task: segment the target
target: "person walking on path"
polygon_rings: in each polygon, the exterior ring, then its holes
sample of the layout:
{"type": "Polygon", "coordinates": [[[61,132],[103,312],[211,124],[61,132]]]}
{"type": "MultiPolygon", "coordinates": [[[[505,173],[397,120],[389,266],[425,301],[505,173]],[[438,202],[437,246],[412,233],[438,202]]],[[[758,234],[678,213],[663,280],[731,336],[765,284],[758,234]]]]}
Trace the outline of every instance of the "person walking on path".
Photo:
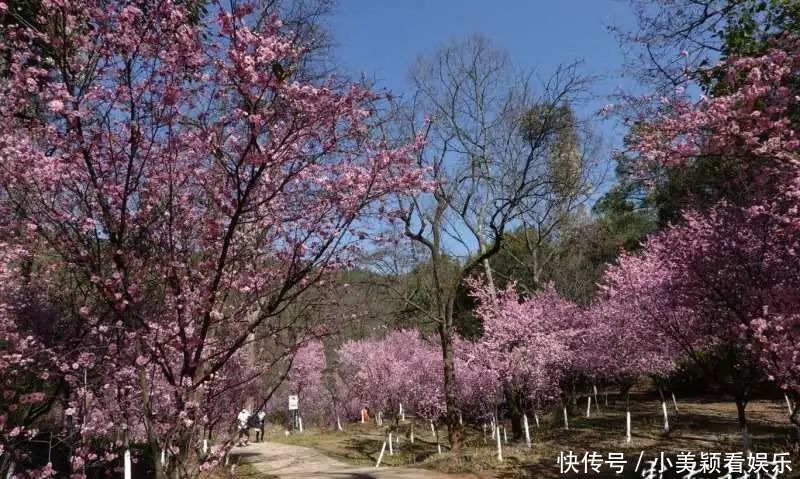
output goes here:
{"type": "Polygon", "coordinates": [[[248,421],[250,415],[249,411],[244,407],[239,413],[237,417],[237,425],[238,435],[237,440],[239,446],[246,446],[249,444],[248,421]]]}
{"type": "Polygon", "coordinates": [[[266,414],[263,410],[259,410],[256,416],[257,418],[257,423],[258,429],[256,433],[256,442],[260,442],[264,440],[264,435],[266,423],[266,414]]]}

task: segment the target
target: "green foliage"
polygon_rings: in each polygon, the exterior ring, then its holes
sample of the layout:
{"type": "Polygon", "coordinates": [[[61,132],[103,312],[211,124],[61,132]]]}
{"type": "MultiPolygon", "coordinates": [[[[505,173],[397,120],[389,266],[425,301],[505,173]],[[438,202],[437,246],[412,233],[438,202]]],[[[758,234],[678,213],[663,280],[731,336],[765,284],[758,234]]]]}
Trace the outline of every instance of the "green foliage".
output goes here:
{"type": "Polygon", "coordinates": [[[731,7],[726,15],[724,27],[717,32],[717,36],[723,40],[722,56],[751,56],[761,54],[774,39],[784,34],[796,35],[800,34],[800,3],[795,0],[728,0],[731,7]]]}
{"type": "Polygon", "coordinates": [[[519,229],[510,234],[501,251],[491,262],[499,287],[513,281],[522,292],[529,294],[552,283],[556,290],[565,297],[581,304],[587,304],[593,299],[596,289],[595,285],[607,264],[613,262],[621,250],[632,250],[637,248],[641,240],[654,229],[654,223],[647,211],[638,209],[632,203],[624,201],[624,195],[609,194],[595,208],[596,216],[590,217],[585,213],[575,213],[552,240],[545,240],[535,243],[532,239],[537,237],[537,233],[530,229],[519,229]],[[618,198],[618,205],[611,201],[618,198]]]}
{"type": "MultiPolygon", "coordinates": [[[[731,189],[730,184],[748,184],[756,179],[740,177],[748,174],[740,159],[716,157],[696,158],[688,167],[675,171],[652,171],[647,174],[656,184],[648,189],[632,175],[627,166],[628,160],[622,156],[618,157],[617,184],[596,204],[595,211],[611,221],[612,230],[623,232],[628,228],[632,228],[630,239],[624,246],[628,249],[634,248],[643,235],[636,235],[635,231],[649,232],[645,225],[630,215],[635,210],[646,211],[645,217],[650,216],[656,220],[656,226],[660,228],[680,221],[682,212],[689,208],[702,210],[722,199],[737,203],[747,199],[750,192],[740,189],[731,189]]],[[[800,3],[796,0],[703,0],[696,5],[700,12],[695,25],[682,25],[682,32],[668,31],[649,32],[661,38],[705,38],[698,44],[722,57],[758,55],[779,44],[785,35],[800,36],[800,3]],[[714,20],[720,14],[722,18],[714,20]]],[[[716,68],[705,68],[705,62],[700,68],[696,78],[706,94],[713,96],[723,93],[720,80],[724,72],[716,68]]],[[[674,12],[675,22],[663,21],[662,28],[670,28],[686,12],[674,12]]],[[[749,162],[758,161],[750,157],[749,162]]],[[[635,132],[635,124],[630,131],[635,132]]]]}

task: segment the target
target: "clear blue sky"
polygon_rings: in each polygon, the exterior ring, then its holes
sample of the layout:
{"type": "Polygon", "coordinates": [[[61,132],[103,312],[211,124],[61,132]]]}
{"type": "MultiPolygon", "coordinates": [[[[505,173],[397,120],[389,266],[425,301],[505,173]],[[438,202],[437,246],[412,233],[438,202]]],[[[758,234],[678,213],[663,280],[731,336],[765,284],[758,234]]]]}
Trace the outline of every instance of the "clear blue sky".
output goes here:
{"type": "MultiPolygon", "coordinates": [[[[356,74],[362,73],[398,94],[406,92],[408,68],[419,55],[431,55],[443,43],[477,33],[482,34],[509,53],[514,64],[520,68],[536,68],[544,78],[559,64],[577,59],[585,61],[585,73],[605,77],[592,89],[600,98],[583,108],[584,114],[597,109],[608,101],[603,97],[618,85],[628,84],[619,75],[623,61],[622,52],[615,38],[606,28],[610,25],[633,26],[633,17],[628,3],[622,0],[353,0],[341,0],[331,24],[336,45],[335,52],[343,70],[356,74]]],[[[617,146],[622,129],[612,124],[600,125],[600,131],[606,138],[608,146],[617,146]]]]}

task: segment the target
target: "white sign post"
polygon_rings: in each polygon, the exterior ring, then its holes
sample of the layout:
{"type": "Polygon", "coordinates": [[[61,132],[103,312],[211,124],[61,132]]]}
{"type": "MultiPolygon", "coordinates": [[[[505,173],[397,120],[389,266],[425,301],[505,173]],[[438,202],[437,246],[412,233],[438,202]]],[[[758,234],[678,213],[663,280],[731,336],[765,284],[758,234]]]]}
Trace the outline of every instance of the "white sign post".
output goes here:
{"type": "Polygon", "coordinates": [[[303,432],[302,424],[299,415],[299,397],[296,395],[290,395],[288,398],[288,408],[290,413],[291,423],[291,428],[297,428],[301,432],[303,432]]]}

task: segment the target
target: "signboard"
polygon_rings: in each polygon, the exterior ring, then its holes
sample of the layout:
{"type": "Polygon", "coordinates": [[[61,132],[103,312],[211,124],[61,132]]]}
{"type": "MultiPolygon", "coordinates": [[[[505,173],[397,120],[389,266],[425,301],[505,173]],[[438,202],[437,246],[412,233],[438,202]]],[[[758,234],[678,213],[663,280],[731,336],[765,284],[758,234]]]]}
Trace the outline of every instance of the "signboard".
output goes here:
{"type": "Polygon", "coordinates": [[[299,408],[299,399],[297,395],[290,395],[289,398],[289,410],[298,410],[299,408]]]}

